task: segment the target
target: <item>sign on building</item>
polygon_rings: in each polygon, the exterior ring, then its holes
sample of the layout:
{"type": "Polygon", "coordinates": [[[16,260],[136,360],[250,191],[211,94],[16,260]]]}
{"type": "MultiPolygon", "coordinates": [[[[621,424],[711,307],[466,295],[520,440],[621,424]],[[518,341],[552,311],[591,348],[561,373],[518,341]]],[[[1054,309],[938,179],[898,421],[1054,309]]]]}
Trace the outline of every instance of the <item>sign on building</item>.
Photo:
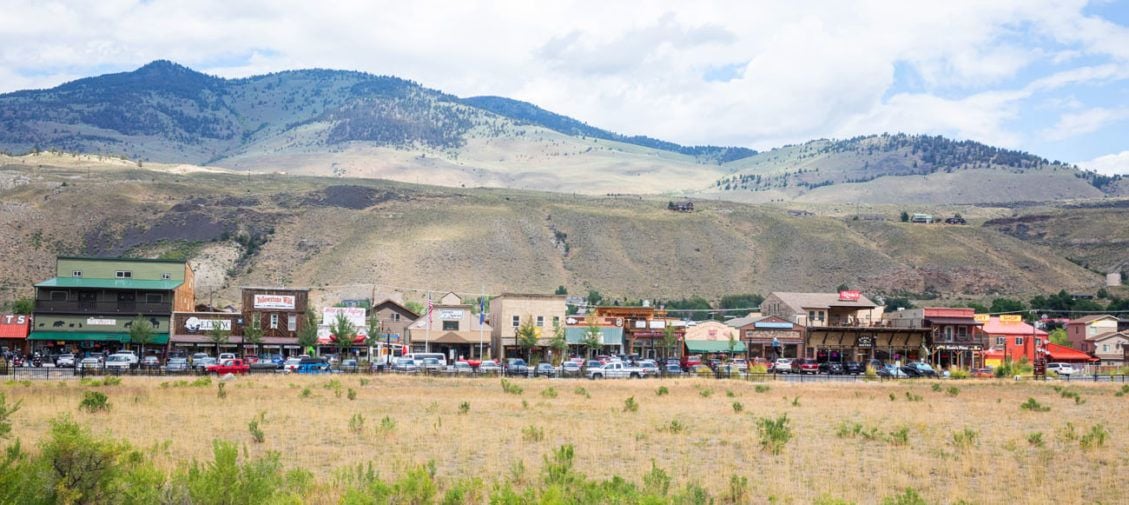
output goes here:
{"type": "Polygon", "coordinates": [[[839,301],[850,301],[855,302],[859,301],[861,296],[861,292],[857,290],[844,290],[839,292],[839,301]]]}
{"type": "Polygon", "coordinates": [[[295,296],[291,295],[281,295],[255,294],[253,300],[253,307],[257,309],[274,309],[291,310],[295,309],[295,296]]]}
{"type": "Polygon", "coordinates": [[[1017,314],[1007,314],[999,316],[1000,323],[1011,324],[1016,324],[1022,322],[1022,316],[1017,314]]]}
{"type": "Polygon", "coordinates": [[[443,309],[438,311],[438,318],[443,321],[458,320],[462,320],[464,315],[464,311],[462,310],[443,309]]]}
{"type": "Polygon", "coordinates": [[[190,333],[196,333],[202,331],[212,331],[218,326],[221,330],[231,332],[232,322],[228,319],[203,319],[193,316],[185,320],[184,326],[186,331],[190,333]]]}

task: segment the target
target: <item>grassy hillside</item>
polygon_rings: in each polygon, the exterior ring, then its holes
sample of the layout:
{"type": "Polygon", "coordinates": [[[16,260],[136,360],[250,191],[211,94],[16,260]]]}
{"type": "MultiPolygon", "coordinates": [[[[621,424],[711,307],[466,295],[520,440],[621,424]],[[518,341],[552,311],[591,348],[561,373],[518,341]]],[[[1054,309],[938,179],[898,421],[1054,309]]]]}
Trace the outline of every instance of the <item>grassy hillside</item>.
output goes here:
{"type": "Polygon", "coordinates": [[[373,180],[187,171],[186,167],[150,165],[145,169],[118,165],[79,166],[72,158],[40,156],[32,160],[5,158],[0,172],[2,232],[0,281],[26,295],[32,282],[50,277],[55,254],[134,254],[192,258],[201,278],[197,291],[220,302],[234,301],[238,285],[311,285],[325,298],[367,296],[372,290],[423,289],[497,293],[502,291],[549,292],[563,284],[574,294],[595,288],[610,298],[664,298],[778,290],[829,290],[844,282],[872,293],[931,292],[943,295],[1044,292],[1049,289],[1096,290],[1100,277],[1063,258],[1061,251],[1031,244],[989,228],[910,225],[896,222],[896,210],[885,209],[892,221],[871,221],[824,215],[806,215],[781,207],[718,202],[701,204],[698,212],[687,214],[665,211],[666,200],[583,196],[498,189],[452,189],[373,180]]]}

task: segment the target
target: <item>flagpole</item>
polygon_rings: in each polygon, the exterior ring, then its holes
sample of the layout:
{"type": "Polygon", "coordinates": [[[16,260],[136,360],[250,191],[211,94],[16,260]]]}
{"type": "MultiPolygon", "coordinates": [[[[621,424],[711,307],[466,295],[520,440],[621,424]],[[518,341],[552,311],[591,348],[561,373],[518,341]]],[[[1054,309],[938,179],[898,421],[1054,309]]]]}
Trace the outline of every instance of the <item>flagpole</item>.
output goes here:
{"type": "Polygon", "coordinates": [[[427,291],[427,298],[428,304],[427,311],[428,321],[426,330],[425,345],[425,352],[429,352],[430,334],[432,323],[432,301],[431,292],[427,291]]]}
{"type": "Polygon", "coordinates": [[[483,338],[485,316],[484,307],[484,302],[485,298],[484,291],[484,285],[481,288],[482,293],[480,297],[480,307],[479,322],[480,330],[479,353],[479,360],[483,359],[483,338]]]}

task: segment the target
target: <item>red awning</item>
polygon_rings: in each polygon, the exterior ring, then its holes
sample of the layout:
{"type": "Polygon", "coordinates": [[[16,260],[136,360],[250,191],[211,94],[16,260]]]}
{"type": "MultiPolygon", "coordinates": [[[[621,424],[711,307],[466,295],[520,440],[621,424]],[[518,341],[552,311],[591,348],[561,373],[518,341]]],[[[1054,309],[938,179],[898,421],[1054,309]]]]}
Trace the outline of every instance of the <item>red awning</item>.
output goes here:
{"type": "Polygon", "coordinates": [[[1099,360],[1083,352],[1064,346],[1051,343],[1047,343],[1046,348],[1050,357],[1051,361],[1062,362],[1095,362],[1099,360]]]}

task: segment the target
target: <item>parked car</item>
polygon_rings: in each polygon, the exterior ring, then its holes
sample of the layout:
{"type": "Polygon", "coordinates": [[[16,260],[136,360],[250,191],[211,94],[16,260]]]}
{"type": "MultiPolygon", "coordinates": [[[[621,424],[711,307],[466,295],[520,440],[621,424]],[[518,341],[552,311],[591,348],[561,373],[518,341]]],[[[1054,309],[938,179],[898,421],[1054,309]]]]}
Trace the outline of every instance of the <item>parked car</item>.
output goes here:
{"type": "Polygon", "coordinates": [[[141,359],[140,366],[146,369],[154,369],[159,368],[160,364],[160,360],[157,356],[151,355],[146,355],[141,359]]]}
{"type": "Polygon", "coordinates": [[[505,375],[510,376],[528,376],[529,372],[529,367],[523,359],[517,358],[508,358],[504,368],[505,375]]]}
{"type": "Polygon", "coordinates": [[[804,358],[802,359],[796,359],[791,362],[791,373],[808,374],[819,374],[819,363],[814,359],[804,358]]]}
{"type": "Polygon", "coordinates": [[[880,377],[888,378],[902,379],[910,377],[900,368],[893,365],[886,365],[876,371],[880,377]]]}
{"type": "Polygon", "coordinates": [[[478,367],[478,372],[484,374],[501,374],[501,368],[496,361],[492,360],[483,360],[478,367]]]}
{"type": "Polygon", "coordinates": [[[129,370],[132,366],[132,361],[129,355],[116,353],[107,357],[103,367],[108,371],[115,371],[117,372],[129,370]]]}
{"type": "Polygon", "coordinates": [[[555,368],[549,363],[539,363],[534,370],[534,377],[545,377],[552,378],[557,376],[557,372],[555,368]]]}
{"type": "Polygon", "coordinates": [[[660,372],[659,368],[656,362],[652,360],[644,360],[639,363],[639,368],[643,369],[646,376],[658,376],[660,372]]]}
{"type": "Polygon", "coordinates": [[[393,363],[392,369],[394,372],[407,373],[415,373],[419,372],[419,368],[415,361],[411,358],[397,358],[393,363]]]}
{"type": "Polygon", "coordinates": [[[301,363],[301,359],[296,357],[291,357],[284,361],[283,366],[283,370],[286,372],[297,372],[298,367],[301,363]]]}
{"type": "Polygon", "coordinates": [[[560,375],[563,377],[579,377],[583,376],[583,372],[580,363],[573,361],[565,361],[562,365],[560,375]]]}
{"type": "Polygon", "coordinates": [[[297,373],[302,374],[314,374],[329,373],[331,370],[331,365],[326,360],[319,358],[305,357],[300,359],[297,369],[297,373]]]}
{"type": "Polygon", "coordinates": [[[187,358],[181,357],[170,357],[166,363],[165,369],[166,373],[183,373],[188,371],[188,363],[187,358]]]}
{"type": "Polygon", "coordinates": [[[903,369],[910,377],[938,378],[938,375],[934,369],[928,364],[920,362],[911,362],[904,366],[903,369]]]}
{"type": "Polygon", "coordinates": [[[787,373],[791,372],[792,366],[793,358],[778,358],[773,363],[770,371],[777,373],[787,373]]]}
{"type": "Polygon", "coordinates": [[[984,367],[982,368],[976,368],[971,370],[970,375],[975,378],[995,378],[993,367],[984,367]]]}
{"type": "Polygon", "coordinates": [[[691,366],[691,367],[686,370],[686,373],[692,375],[702,377],[711,377],[715,376],[715,372],[707,365],[700,363],[691,366]]]}
{"type": "Polygon", "coordinates": [[[587,377],[591,379],[616,378],[642,378],[646,375],[642,368],[628,366],[622,362],[611,362],[599,367],[590,368],[587,372],[587,377]]]}
{"type": "Polygon", "coordinates": [[[200,352],[202,353],[194,353],[190,358],[190,363],[195,367],[197,360],[201,359],[210,358],[210,356],[206,353],[200,352]]]}
{"type": "Polygon", "coordinates": [[[217,362],[216,358],[208,357],[205,357],[194,360],[192,363],[193,370],[199,373],[204,373],[208,366],[216,364],[217,362]]]}
{"type": "Polygon", "coordinates": [[[96,357],[86,357],[81,360],[76,366],[77,370],[87,371],[100,370],[103,368],[102,360],[96,357]]]}
{"type": "Polygon", "coordinates": [[[742,368],[735,364],[729,363],[730,364],[719,365],[716,372],[722,377],[731,378],[743,378],[747,376],[747,369],[742,368]]]}
{"type": "Polygon", "coordinates": [[[475,372],[474,368],[466,361],[459,360],[455,362],[451,371],[457,375],[473,375],[475,372]]]}
{"type": "Polygon", "coordinates": [[[442,372],[446,368],[444,364],[437,358],[424,358],[418,366],[426,373],[437,373],[442,372]]]}
{"type": "Polygon", "coordinates": [[[220,353],[217,358],[218,361],[222,363],[222,362],[226,360],[235,359],[236,357],[235,353],[231,353],[227,352],[229,353],[220,353]]]}
{"type": "Polygon", "coordinates": [[[237,358],[224,360],[216,364],[208,365],[205,369],[206,373],[218,375],[235,374],[247,374],[250,370],[250,366],[241,359],[237,358]]]}
{"type": "Polygon", "coordinates": [[[135,351],[124,349],[123,350],[119,350],[113,353],[114,354],[125,356],[127,357],[130,363],[130,368],[136,368],[139,364],[140,360],[135,351]]]}
{"type": "Polygon", "coordinates": [[[819,372],[831,375],[840,375],[846,373],[846,369],[843,363],[835,361],[830,361],[819,364],[819,372]]]}
{"type": "Polygon", "coordinates": [[[865,366],[861,362],[853,361],[849,361],[844,363],[844,367],[845,373],[855,375],[865,374],[865,366]]]}
{"type": "Polygon", "coordinates": [[[66,353],[64,354],[60,354],[55,360],[55,367],[75,367],[75,358],[74,354],[66,353]]]}
{"type": "Polygon", "coordinates": [[[1048,363],[1045,369],[1049,372],[1052,371],[1056,372],[1059,376],[1068,376],[1072,375],[1078,371],[1069,363],[1062,363],[1056,362],[1054,363],[1048,363]]]}
{"type": "Polygon", "coordinates": [[[357,360],[352,358],[348,358],[341,361],[340,366],[339,364],[338,369],[344,372],[354,373],[358,371],[358,364],[357,360]]]}
{"type": "Polygon", "coordinates": [[[668,363],[664,371],[665,374],[671,376],[678,376],[683,374],[683,370],[678,362],[674,362],[672,363],[668,363]]]}

